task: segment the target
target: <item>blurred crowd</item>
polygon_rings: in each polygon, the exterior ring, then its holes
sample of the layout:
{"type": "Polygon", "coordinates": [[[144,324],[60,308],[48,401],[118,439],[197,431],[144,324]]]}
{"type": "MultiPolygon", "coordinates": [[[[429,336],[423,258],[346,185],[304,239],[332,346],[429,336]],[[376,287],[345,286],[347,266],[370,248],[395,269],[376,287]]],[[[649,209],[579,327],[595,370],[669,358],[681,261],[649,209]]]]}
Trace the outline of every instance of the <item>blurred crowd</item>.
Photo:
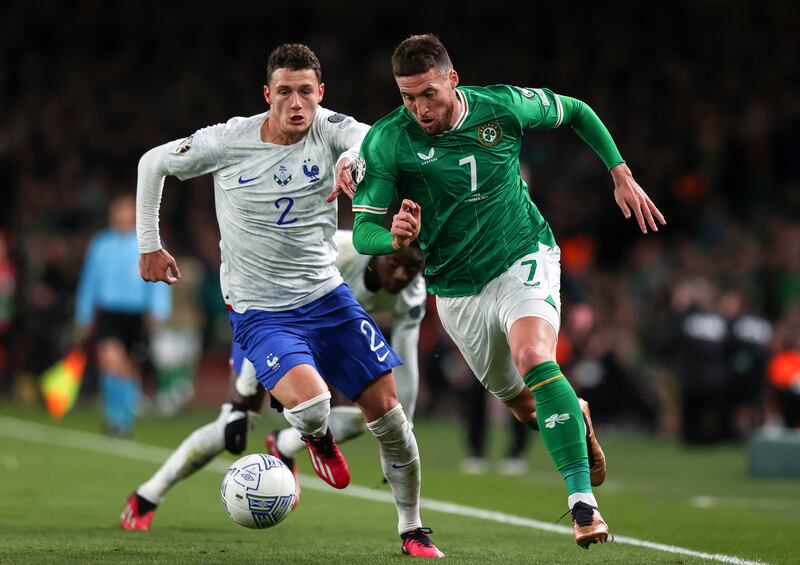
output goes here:
{"type": "MultiPolygon", "coordinates": [[[[586,101],[609,127],[631,169],[668,219],[666,228],[643,237],[615,206],[610,178],[599,160],[570,130],[528,135],[521,164],[533,198],[550,223],[562,250],[563,269],[578,290],[565,298],[558,358],[580,394],[591,402],[595,421],[646,429],[693,443],[736,438],[769,421],[800,425],[800,151],[800,74],[794,61],[799,46],[800,6],[784,2],[677,2],[647,6],[646,13],[624,3],[576,7],[567,19],[563,4],[530,4],[487,18],[485,3],[463,3],[458,11],[427,5],[425,17],[403,5],[310,4],[292,16],[272,7],[124,4],[85,1],[67,4],[11,3],[0,8],[0,291],[0,392],[9,395],[64,354],[73,340],[76,286],[88,240],[104,224],[111,197],[135,190],[137,158],[149,148],[236,115],[253,115],[266,109],[261,93],[266,53],[283,40],[305,42],[320,55],[327,89],[323,104],[371,123],[400,103],[388,66],[391,47],[410,33],[437,32],[448,47],[463,84],[507,83],[547,88],[586,101]]],[[[229,335],[217,281],[219,257],[211,178],[182,182],[169,178],[162,206],[162,236],[172,253],[192,265],[186,292],[175,299],[175,323],[196,328],[205,355],[225,357],[229,335]]],[[[421,340],[422,381],[419,414],[455,411],[473,378],[442,331],[431,301],[421,340]]],[[[345,201],[339,201],[341,226],[350,228],[353,216],[345,201]]]]}

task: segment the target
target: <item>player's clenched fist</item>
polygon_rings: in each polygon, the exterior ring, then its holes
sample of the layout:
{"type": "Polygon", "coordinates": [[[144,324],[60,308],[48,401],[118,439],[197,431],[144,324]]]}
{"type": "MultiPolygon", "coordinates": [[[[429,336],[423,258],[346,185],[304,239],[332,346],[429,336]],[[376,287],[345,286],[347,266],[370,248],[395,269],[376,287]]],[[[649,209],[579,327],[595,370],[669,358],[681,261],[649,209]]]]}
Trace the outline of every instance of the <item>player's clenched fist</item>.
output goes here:
{"type": "Polygon", "coordinates": [[[395,250],[408,247],[418,236],[421,226],[421,209],[420,205],[408,199],[404,199],[397,214],[393,215],[393,220],[391,228],[391,233],[393,237],[392,245],[395,250]]]}
{"type": "Polygon", "coordinates": [[[178,281],[181,277],[180,273],[175,260],[166,250],[162,249],[154,252],[140,254],[139,266],[142,279],[148,282],[154,282],[163,281],[170,285],[178,281]]]}

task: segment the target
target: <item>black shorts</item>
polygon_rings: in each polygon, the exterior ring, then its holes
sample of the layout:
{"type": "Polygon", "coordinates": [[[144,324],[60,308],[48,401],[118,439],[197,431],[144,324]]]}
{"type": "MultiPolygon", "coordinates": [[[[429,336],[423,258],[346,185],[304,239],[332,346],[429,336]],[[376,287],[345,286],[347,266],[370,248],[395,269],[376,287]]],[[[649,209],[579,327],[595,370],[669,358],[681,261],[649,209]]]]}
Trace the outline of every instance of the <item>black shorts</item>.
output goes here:
{"type": "Polygon", "coordinates": [[[115,338],[122,342],[126,350],[131,356],[138,357],[146,356],[148,343],[143,314],[131,314],[99,310],[96,315],[95,334],[97,341],[109,338],[115,338]]]}

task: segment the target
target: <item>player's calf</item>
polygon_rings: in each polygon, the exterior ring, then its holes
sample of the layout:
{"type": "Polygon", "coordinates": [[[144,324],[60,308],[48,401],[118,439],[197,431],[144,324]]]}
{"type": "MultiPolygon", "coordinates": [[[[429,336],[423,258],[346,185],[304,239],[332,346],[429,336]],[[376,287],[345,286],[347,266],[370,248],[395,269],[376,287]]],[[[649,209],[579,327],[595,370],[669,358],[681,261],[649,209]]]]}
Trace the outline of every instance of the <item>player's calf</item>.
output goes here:
{"type": "Polygon", "coordinates": [[[591,486],[599,486],[604,482],[606,475],[606,462],[604,454],[594,432],[591,420],[588,401],[578,398],[586,429],[586,438],[587,448],[590,470],[591,486]]]}
{"type": "Polygon", "coordinates": [[[295,429],[301,433],[302,439],[305,443],[314,469],[318,476],[333,487],[341,489],[349,485],[350,475],[347,464],[332,435],[327,423],[330,412],[330,390],[325,392],[301,403],[292,408],[283,410],[284,416],[295,429]]]}

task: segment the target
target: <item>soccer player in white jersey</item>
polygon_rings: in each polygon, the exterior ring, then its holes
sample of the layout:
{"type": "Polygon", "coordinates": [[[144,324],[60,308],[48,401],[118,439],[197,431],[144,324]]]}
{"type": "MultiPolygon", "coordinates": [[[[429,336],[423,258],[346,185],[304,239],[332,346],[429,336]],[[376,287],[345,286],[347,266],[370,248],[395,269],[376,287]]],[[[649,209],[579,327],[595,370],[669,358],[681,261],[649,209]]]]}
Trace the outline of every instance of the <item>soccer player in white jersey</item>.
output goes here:
{"type": "MultiPolygon", "coordinates": [[[[337,230],[335,239],[339,252],[336,264],[357,299],[369,313],[391,314],[391,347],[403,356],[405,363],[395,369],[398,395],[408,420],[412,421],[418,388],[418,341],[420,324],[425,312],[426,291],[421,272],[423,261],[422,251],[417,247],[410,247],[391,255],[376,257],[359,255],[353,248],[350,230],[337,230]]],[[[227,400],[222,406],[218,418],[191,433],[153,475],[130,496],[121,516],[122,529],[149,530],[156,509],[173,486],[202,468],[223,451],[239,454],[245,450],[249,430],[262,405],[264,388],[259,386],[253,365],[246,359],[240,347],[234,341],[231,353],[231,381],[227,400]]],[[[358,436],[365,431],[363,415],[358,408],[348,405],[332,407],[328,422],[336,442],[341,443],[358,436]]],[[[268,435],[267,444],[272,454],[282,459],[297,476],[294,456],[305,448],[300,433],[292,427],[268,435]]],[[[300,486],[298,481],[297,490],[299,496],[300,486]]]]}
{"type": "Polygon", "coordinates": [[[443,557],[428,536],[419,516],[420,467],[415,436],[397,400],[392,369],[402,363],[374,323],[352,295],[335,266],[336,196],[343,192],[352,197],[354,186],[350,172],[356,151],[368,128],[349,117],[321,108],[324,90],[318,58],[303,44],[283,44],[269,55],[264,96],[271,110],[248,118],[234,118],[225,123],[199,130],[192,136],[151,149],[140,159],[137,192],[137,231],[139,239],[141,276],[148,281],[178,282],[181,274],[173,257],[161,247],[158,226],[158,210],[165,176],[173,175],[183,180],[211,173],[214,179],[216,211],[221,234],[221,288],[229,310],[234,339],[254,365],[258,380],[284,408],[284,416],[302,435],[317,474],[334,488],[345,488],[350,482],[349,469],[329,429],[330,383],[363,410],[368,428],[379,442],[382,468],[395,496],[403,553],[426,557],[443,557]]]}

